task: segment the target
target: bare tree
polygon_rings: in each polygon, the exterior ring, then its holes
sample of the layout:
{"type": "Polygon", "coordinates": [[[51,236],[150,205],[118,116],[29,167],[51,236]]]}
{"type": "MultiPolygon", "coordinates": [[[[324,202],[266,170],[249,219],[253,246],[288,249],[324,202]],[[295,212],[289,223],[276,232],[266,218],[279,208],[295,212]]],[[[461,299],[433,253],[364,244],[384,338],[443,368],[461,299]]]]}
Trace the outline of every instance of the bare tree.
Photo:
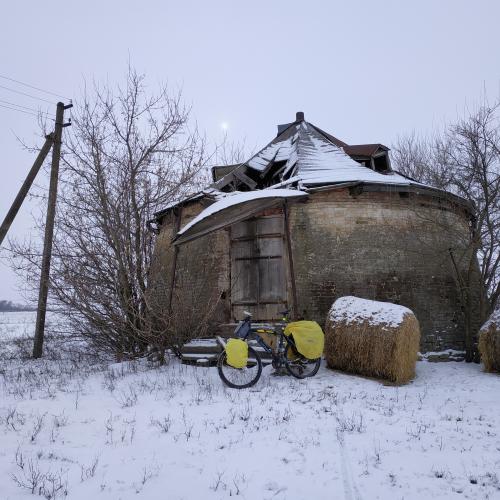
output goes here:
{"type": "Polygon", "coordinates": [[[222,141],[217,146],[215,152],[214,159],[217,165],[223,166],[226,165],[234,165],[243,163],[246,160],[253,154],[248,148],[245,139],[236,142],[229,139],[227,132],[225,132],[222,141]]]}
{"type": "MultiPolygon", "coordinates": [[[[179,92],[173,93],[164,85],[153,97],[147,93],[144,77],[129,69],[125,86],[117,89],[96,85],[82,97],[73,115],[72,133],[64,144],[50,289],[52,304],[66,314],[75,334],[86,339],[97,349],[115,352],[118,357],[139,355],[145,351],[150,335],[150,313],[146,296],[149,268],[153,252],[154,235],[145,228],[155,211],[197,189],[206,182],[205,167],[206,163],[205,142],[196,130],[189,130],[189,109],[184,106],[179,92]]],[[[13,265],[24,273],[32,284],[36,287],[39,264],[39,250],[32,245],[13,243],[13,265]]]]}
{"type": "Polygon", "coordinates": [[[481,313],[483,318],[490,315],[497,305],[500,294],[500,115],[500,102],[492,106],[485,105],[452,127],[449,139],[448,156],[447,160],[453,170],[452,185],[456,192],[474,204],[476,219],[472,234],[472,246],[478,253],[480,264],[481,281],[483,284],[485,301],[481,302],[481,313]]]}
{"type": "Polygon", "coordinates": [[[440,133],[430,137],[420,136],[413,132],[410,134],[398,137],[396,144],[392,148],[392,160],[397,170],[414,179],[440,189],[449,190],[452,183],[452,176],[451,167],[447,161],[447,145],[446,141],[440,133]]]}
{"type": "Polygon", "coordinates": [[[500,290],[500,102],[492,105],[485,103],[455,123],[449,125],[441,132],[429,138],[418,137],[415,133],[399,138],[393,149],[393,163],[399,171],[420,181],[441,189],[446,189],[468,200],[474,208],[474,218],[471,222],[468,250],[459,257],[450,252],[461,294],[462,306],[465,314],[467,358],[471,359],[471,346],[473,330],[472,319],[474,311],[470,310],[477,301],[474,295],[474,282],[479,278],[482,289],[479,298],[479,315],[482,321],[494,310],[499,300],[500,290]],[[466,272],[459,272],[457,259],[467,259],[466,272]]]}

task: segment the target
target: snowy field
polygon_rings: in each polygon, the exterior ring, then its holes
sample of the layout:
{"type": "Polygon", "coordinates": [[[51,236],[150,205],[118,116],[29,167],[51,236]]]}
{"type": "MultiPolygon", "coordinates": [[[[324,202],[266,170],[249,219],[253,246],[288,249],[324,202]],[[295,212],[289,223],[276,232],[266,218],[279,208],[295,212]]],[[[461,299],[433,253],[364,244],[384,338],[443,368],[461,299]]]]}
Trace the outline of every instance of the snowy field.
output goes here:
{"type": "Polygon", "coordinates": [[[40,497],[80,499],[215,499],[233,497],[248,499],[397,499],[500,498],[500,377],[483,373],[477,364],[418,362],[416,381],[404,387],[386,386],[379,382],[322,368],[316,377],[303,381],[271,375],[272,368],[266,368],[260,382],[250,390],[237,391],[223,387],[215,368],[198,368],[180,365],[175,359],[163,368],[148,366],[145,362],[106,364],[68,354],[62,355],[55,338],[50,361],[18,361],[15,353],[26,353],[28,344],[16,337],[29,334],[34,322],[34,313],[10,313],[1,315],[0,340],[0,492],[1,500],[40,497]]]}
{"type": "MultiPolygon", "coordinates": [[[[0,341],[5,345],[5,341],[10,341],[18,338],[22,338],[33,334],[34,323],[36,316],[36,312],[0,312],[0,341]]],[[[50,319],[50,312],[49,314],[49,321],[50,319]]]]}

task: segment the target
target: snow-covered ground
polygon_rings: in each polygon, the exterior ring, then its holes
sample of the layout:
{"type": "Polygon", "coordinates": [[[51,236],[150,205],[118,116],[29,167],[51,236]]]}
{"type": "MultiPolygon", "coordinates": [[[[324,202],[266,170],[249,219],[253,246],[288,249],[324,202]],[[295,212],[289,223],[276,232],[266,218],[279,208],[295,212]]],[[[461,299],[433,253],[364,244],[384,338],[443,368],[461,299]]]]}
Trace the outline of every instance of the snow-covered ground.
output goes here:
{"type": "Polygon", "coordinates": [[[418,362],[415,382],[403,387],[386,386],[379,382],[322,368],[316,377],[304,381],[273,376],[269,366],[254,389],[240,391],[224,388],[215,369],[180,365],[176,360],[161,368],[148,366],[145,362],[108,364],[72,359],[25,361],[13,360],[15,330],[22,335],[30,322],[26,313],[3,314],[0,335],[0,353],[9,353],[0,362],[0,499],[27,498],[41,494],[49,498],[94,499],[216,499],[237,496],[248,499],[395,499],[500,498],[500,376],[483,373],[477,364],[418,362]]]}
{"type": "Polygon", "coordinates": [[[28,336],[33,334],[34,322],[37,314],[33,312],[0,312],[0,340],[3,344],[7,341],[28,336]]]}

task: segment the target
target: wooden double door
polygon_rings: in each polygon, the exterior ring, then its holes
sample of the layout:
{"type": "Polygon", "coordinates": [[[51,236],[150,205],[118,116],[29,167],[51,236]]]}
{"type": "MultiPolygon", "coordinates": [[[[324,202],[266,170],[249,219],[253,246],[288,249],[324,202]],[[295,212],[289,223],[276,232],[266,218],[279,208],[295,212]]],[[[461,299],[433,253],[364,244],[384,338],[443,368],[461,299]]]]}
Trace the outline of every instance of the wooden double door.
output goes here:
{"type": "Polygon", "coordinates": [[[284,220],[282,212],[278,212],[237,223],[231,226],[231,305],[233,319],[238,320],[242,319],[244,310],[251,312],[255,320],[275,320],[281,317],[280,312],[287,308],[288,301],[287,292],[286,258],[284,232],[284,220]]]}

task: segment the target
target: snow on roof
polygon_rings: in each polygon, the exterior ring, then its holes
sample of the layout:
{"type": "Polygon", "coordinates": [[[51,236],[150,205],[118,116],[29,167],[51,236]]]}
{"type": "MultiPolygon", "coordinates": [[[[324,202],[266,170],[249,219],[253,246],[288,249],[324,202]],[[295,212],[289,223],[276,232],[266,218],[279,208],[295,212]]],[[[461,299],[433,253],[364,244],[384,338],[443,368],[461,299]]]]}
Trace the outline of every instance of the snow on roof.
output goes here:
{"type": "Polygon", "coordinates": [[[247,162],[247,165],[255,170],[262,171],[268,166],[271,161],[277,162],[287,160],[294,157],[296,158],[296,146],[297,134],[278,142],[272,142],[264,148],[247,162]]]}
{"type": "MultiPolygon", "coordinates": [[[[274,139],[266,146],[241,166],[253,170],[263,177],[267,169],[278,162],[284,162],[280,177],[280,182],[276,182],[271,188],[279,188],[295,185],[301,190],[305,191],[316,186],[340,185],[350,183],[364,183],[401,186],[414,186],[435,189],[393,171],[382,173],[373,170],[354,160],[343,149],[366,147],[386,148],[380,144],[349,146],[341,141],[304,120],[300,120],[290,124],[274,139]]],[[[216,199],[226,198],[227,194],[211,187],[196,195],[171,203],[155,215],[162,215],[169,209],[190,200],[194,200],[206,196],[216,199]]]]}
{"type": "Polygon", "coordinates": [[[282,174],[284,182],[290,176],[298,179],[299,187],[304,187],[322,184],[333,184],[353,181],[373,183],[401,185],[424,185],[393,172],[389,172],[385,174],[377,172],[353,160],[343,149],[332,142],[312,125],[305,121],[301,121],[293,124],[268,145],[246,162],[247,166],[260,172],[264,171],[271,162],[287,161],[282,174]]]}
{"type": "Polygon", "coordinates": [[[389,326],[397,326],[402,323],[406,314],[414,314],[411,310],[403,306],[390,303],[364,299],[352,296],[345,296],[336,300],[329,312],[329,319],[332,321],[340,321],[348,323],[368,321],[371,324],[383,324],[389,326]]]}
{"type": "Polygon", "coordinates": [[[155,216],[162,214],[170,209],[185,203],[189,201],[195,201],[202,198],[207,197],[217,199],[227,194],[216,189],[209,187],[197,193],[192,194],[176,200],[171,202],[167,204],[159,211],[155,213],[155,216]]]}
{"type": "Polygon", "coordinates": [[[184,234],[187,230],[210,216],[227,208],[247,202],[255,200],[270,198],[291,198],[304,197],[309,196],[305,192],[294,189],[264,189],[266,190],[261,190],[245,192],[238,192],[224,193],[223,197],[205,209],[187,224],[178,232],[178,236],[184,234]]]}

